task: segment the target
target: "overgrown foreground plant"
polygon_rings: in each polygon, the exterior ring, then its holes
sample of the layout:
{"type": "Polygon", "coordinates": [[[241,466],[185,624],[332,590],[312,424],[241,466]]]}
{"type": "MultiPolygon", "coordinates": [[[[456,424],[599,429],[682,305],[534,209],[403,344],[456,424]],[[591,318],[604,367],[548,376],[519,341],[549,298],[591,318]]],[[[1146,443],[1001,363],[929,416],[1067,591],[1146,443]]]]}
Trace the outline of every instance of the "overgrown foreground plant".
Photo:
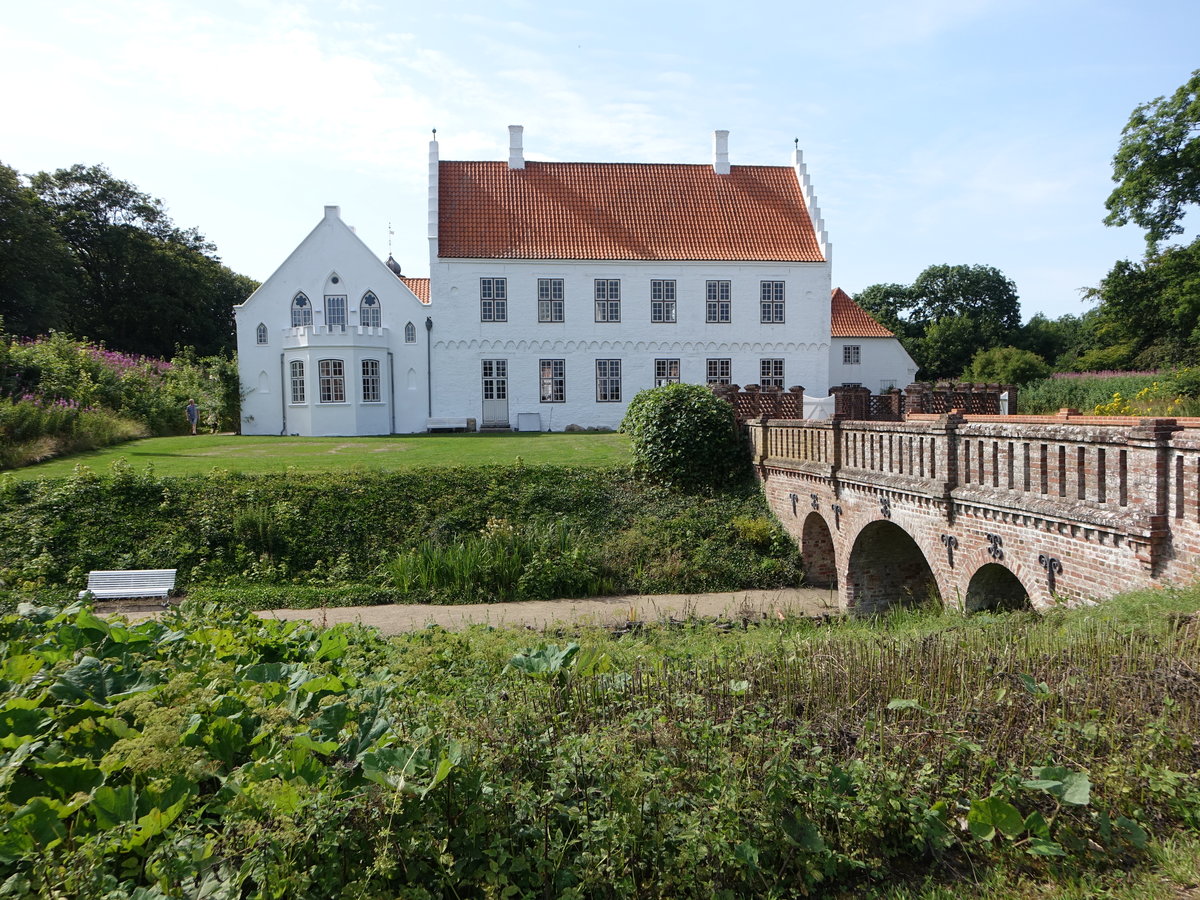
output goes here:
{"type": "Polygon", "coordinates": [[[1148,845],[1200,828],[1198,637],[1193,630],[1143,626],[1132,633],[1093,619],[980,618],[908,633],[882,625],[785,622],[744,634],[716,635],[710,629],[648,630],[620,640],[586,634],[566,646],[487,628],[458,635],[431,629],[388,642],[359,629],[329,629],[230,616],[209,608],[131,627],[76,606],[61,612],[35,608],[0,621],[0,817],[0,895],[116,897],[788,897],[862,889],[917,873],[949,879],[999,863],[1035,879],[1138,865],[1148,845]]]}

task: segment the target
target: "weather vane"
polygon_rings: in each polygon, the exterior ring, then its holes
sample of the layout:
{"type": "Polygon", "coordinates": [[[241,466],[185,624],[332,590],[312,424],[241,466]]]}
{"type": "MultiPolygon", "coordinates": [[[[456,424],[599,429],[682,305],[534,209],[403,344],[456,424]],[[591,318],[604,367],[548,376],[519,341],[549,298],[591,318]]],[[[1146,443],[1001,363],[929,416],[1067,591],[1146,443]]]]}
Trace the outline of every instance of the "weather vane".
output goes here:
{"type": "Polygon", "coordinates": [[[391,221],[388,224],[388,242],[389,256],[393,255],[392,254],[392,239],[394,232],[391,221]]]}

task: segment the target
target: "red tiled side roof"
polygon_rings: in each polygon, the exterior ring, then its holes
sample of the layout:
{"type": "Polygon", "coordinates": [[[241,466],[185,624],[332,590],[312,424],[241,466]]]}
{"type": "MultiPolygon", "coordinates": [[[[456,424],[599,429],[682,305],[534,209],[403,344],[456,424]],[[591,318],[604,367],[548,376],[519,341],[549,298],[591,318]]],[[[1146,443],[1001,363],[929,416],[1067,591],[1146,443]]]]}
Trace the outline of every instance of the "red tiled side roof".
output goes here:
{"type": "Polygon", "coordinates": [[[892,332],[880,324],[839,287],[833,290],[831,300],[831,337],[895,337],[892,332]]]}
{"type": "Polygon", "coordinates": [[[428,305],[430,302],[430,278],[416,278],[401,276],[402,281],[416,296],[421,303],[428,305]]]}
{"type": "Polygon", "coordinates": [[[824,260],[793,168],[774,166],[732,166],[729,175],[717,175],[709,165],[527,162],[525,169],[509,169],[506,162],[440,162],[439,177],[439,256],[445,258],[679,260],[815,262],[824,260]]]}

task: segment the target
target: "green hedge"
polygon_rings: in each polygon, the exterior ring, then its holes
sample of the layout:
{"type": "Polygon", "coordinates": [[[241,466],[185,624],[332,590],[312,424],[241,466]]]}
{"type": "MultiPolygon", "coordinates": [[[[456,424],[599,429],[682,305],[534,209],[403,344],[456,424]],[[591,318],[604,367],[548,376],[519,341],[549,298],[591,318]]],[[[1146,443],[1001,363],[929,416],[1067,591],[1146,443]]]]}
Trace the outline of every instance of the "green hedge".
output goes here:
{"type": "MultiPolygon", "coordinates": [[[[574,536],[561,564],[590,568],[595,578],[574,580],[581,584],[608,580],[616,592],[670,592],[785,587],[799,582],[798,551],[771,517],[752,482],[704,499],[635,481],[626,470],[594,470],[547,467],[432,468],[385,473],[245,476],[217,471],[207,476],[167,477],[135,472],[122,461],[103,477],[83,468],[67,479],[0,483],[0,586],[24,589],[61,585],[82,587],[89,569],[177,567],[182,589],[202,585],[369,585],[391,600],[400,595],[396,561],[403,554],[428,545],[450,547],[508,527],[526,533],[562,527],[574,536]]],[[[453,602],[490,599],[434,587],[402,594],[413,601],[453,602]]],[[[540,553],[533,562],[543,570],[524,579],[531,597],[546,589],[545,568],[561,561],[540,553]]]]}

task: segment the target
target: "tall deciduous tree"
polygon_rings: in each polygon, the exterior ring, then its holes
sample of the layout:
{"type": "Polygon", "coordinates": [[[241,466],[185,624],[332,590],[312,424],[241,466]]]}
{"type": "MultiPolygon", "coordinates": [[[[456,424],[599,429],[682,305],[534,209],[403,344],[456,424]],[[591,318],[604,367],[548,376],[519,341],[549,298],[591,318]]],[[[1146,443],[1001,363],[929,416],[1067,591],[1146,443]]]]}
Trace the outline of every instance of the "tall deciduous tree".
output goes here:
{"type": "Polygon", "coordinates": [[[1170,236],[1184,232],[1180,222],[1188,206],[1200,204],[1200,70],[1196,70],[1190,79],[1169,97],[1160,97],[1135,109],[1122,134],[1120,145],[1113,161],[1113,179],[1118,184],[1106,202],[1109,213],[1105,220],[1108,225],[1124,225],[1131,221],[1143,228],[1151,249],[1170,236]]]}
{"type": "Polygon", "coordinates": [[[1007,345],[1014,340],[1020,328],[1020,304],[1015,284],[994,267],[979,265],[937,265],[926,268],[911,286],[892,284],[871,285],[854,298],[884,325],[895,332],[927,378],[955,377],[964,370],[978,350],[1007,345]]]}

